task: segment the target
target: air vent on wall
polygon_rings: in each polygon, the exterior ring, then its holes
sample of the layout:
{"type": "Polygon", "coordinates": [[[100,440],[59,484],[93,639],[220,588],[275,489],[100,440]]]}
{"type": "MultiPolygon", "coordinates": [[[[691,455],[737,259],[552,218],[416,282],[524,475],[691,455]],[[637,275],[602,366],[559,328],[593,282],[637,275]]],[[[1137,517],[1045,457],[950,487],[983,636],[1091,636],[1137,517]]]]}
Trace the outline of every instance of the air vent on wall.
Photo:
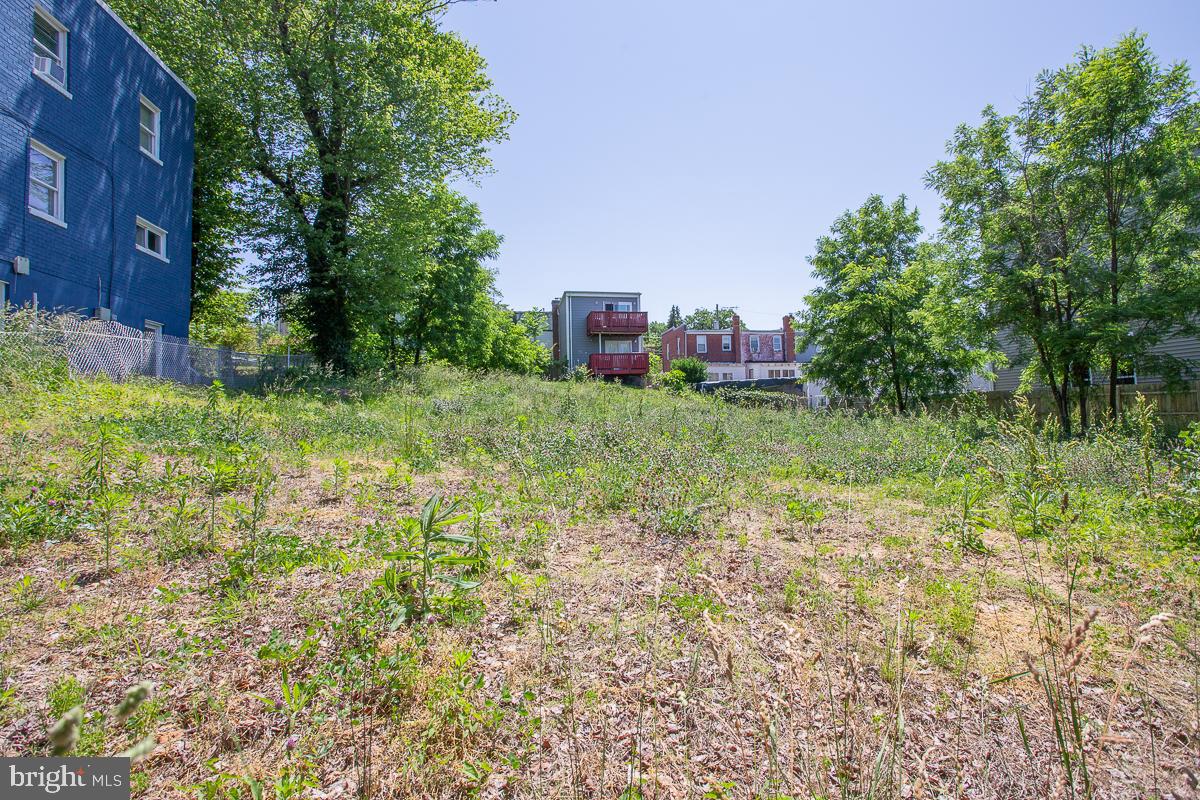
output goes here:
{"type": "Polygon", "coordinates": [[[13,259],[14,274],[18,275],[29,275],[29,258],[22,256],[18,256],[13,259]]]}

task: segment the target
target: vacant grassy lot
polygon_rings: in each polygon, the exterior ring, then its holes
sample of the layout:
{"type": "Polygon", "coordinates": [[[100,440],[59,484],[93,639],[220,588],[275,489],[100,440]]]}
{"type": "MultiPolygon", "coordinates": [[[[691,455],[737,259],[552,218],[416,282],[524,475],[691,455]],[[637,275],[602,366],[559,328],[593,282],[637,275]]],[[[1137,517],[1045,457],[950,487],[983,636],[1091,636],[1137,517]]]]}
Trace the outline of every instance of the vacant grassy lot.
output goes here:
{"type": "Polygon", "coordinates": [[[679,798],[1195,796],[1200,700],[1196,528],[1200,515],[1200,441],[1161,436],[1144,420],[1085,443],[1057,443],[1024,418],[1004,424],[973,414],[895,419],[744,408],[693,396],[432,370],[382,391],[282,390],[266,396],[10,374],[0,392],[0,752],[110,754],[138,748],[134,793],[144,797],[514,797],[679,798]]]}

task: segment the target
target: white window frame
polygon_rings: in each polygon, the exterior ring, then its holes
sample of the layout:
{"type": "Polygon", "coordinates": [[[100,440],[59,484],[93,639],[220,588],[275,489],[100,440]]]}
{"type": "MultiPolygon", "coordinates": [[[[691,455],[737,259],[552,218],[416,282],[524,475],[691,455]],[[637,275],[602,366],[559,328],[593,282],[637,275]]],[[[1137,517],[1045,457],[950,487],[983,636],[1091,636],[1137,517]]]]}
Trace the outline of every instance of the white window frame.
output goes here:
{"type": "Polygon", "coordinates": [[[139,151],[161,166],[160,154],[161,150],[161,109],[144,95],[139,95],[138,122],[139,151]],[[141,112],[143,107],[151,111],[153,116],[153,130],[149,130],[141,122],[141,112]],[[148,150],[142,146],[141,139],[142,131],[147,131],[153,136],[153,150],[148,150]]]}
{"type": "Polygon", "coordinates": [[[7,309],[9,284],[5,281],[0,281],[0,313],[7,309]]]}
{"type": "Polygon", "coordinates": [[[702,334],[696,336],[695,340],[696,346],[696,354],[707,354],[707,336],[702,334]]]}
{"type": "Polygon", "coordinates": [[[772,344],[774,352],[779,353],[783,352],[783,336],[780,334],[774,334],[772,337],[772,344]]]}
{"type": "Polygon", "coordinates": [[[32,138],[28,140],[30,150],[36,150],[42,155],[56,163],[56,185],[50,185],[34,178],[31,165],[31,153],[27,152],[27,167],[28,173],[26,189],[26,198],[28,211],[31,215],[64,228],[68,227],[65,218],[65,165],[66,157],[32,138]],[[44,186],[53,192],[54,202],[50,213],[45,212],[40,209],[33,207],[30,201],[30,188],[36,182],[39,186],[44,186]]]}
{"type": "Polygon", "coordinates": [[[722,335],[721,348],[722,352],[732,352],[732,335],[722,335]]]}
{"type": "MultiPolygon", "coordinates": [[[[63,73],[63,79],[60,81],[47,71],[37,69],[36,64],[32,66],[32,73],[70,99],[72,96],[68,89],[68,52],[69,30],[46,9],[39,4],[34,6],[34,16],[40,18],[59,33],[59,53],[54,54],[59,60],[63,73]]],[[[38,55],[35,47],[34,53],[36,57],[44,57],[38,55]]]]}
{"type": "Polygon", "coordinates": [[[758,335],[751,335],[749,338],[750,350],[751,354],[758,354],[760,351],[760,344],[758,335]]]}
{"type": "Polygon", "coordinates": [[[141,252],[154,257],[168,264],[170,259],[166,256],[167,251],[167,240],[168,234],[166,230],[146,220],[140,216],[137,216],[135,230],[135,249],[141,252]],[[149,248],[142,245],[140,241],[140,234],[136,232],[138,228],[143,228],[156,234],[161,242],[162,252],[157,252],[149,248]]]}

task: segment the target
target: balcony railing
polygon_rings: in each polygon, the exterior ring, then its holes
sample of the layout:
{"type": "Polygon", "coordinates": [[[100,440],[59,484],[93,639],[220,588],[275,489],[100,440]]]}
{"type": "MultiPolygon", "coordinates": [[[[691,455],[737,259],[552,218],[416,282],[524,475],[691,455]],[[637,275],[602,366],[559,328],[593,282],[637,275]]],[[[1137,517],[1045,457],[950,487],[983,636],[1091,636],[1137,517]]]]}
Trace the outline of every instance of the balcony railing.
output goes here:
{"type": "Polygon", "coordinates": [[[643,375],[649,372],[649,354],[644,352],[635,353],[600,353],[589,355],[589,366],[594,375],[643,375]]]}
{"type": "Polygon", "coordinates": [[[589,335],[605,334],[618,335],[636,335],[645,334],[648,330],[648,312],[635,311],[593,311],[588,314],[587,321],[587,331],[589,335]]]}

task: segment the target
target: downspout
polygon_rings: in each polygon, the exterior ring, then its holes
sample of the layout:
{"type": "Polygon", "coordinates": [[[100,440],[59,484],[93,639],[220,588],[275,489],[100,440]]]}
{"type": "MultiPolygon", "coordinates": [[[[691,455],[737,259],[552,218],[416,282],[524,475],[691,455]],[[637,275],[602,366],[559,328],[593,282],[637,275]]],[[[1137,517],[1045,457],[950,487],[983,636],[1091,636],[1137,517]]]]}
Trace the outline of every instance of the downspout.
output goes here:
{"type": "Polygon", "coordinates": [[[111,241],[110,254],[110,269],[107,293],[107,308],[111,311],[113,307],[113,285],[115,277],[115,264],[117,256],[117,228],[115,174],[114,167],[115,141],[110,147],[110,155],[107,178],[109,182],[110,200],[110,237],[111,241]]]}

